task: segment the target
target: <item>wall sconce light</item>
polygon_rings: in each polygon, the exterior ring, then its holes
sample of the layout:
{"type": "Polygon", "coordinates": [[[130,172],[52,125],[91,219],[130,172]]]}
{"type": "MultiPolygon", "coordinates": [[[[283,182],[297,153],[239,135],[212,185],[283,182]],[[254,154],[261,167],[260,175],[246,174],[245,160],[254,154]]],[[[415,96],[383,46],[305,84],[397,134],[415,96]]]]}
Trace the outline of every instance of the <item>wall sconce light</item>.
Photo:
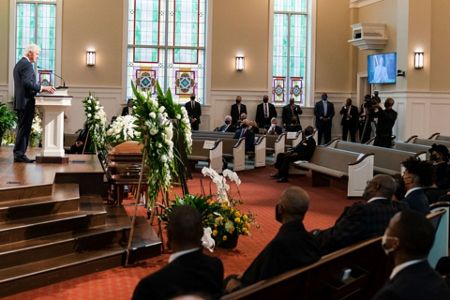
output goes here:
{"type": "Polygon", "coordinates": [[[423,69],[424,67],[424,52],[414,52],[414,68],[417,69],[423,69]]]}
{"type": "Polygon", "coordinates": [[[243,71],[245,67],[245,57],[243,55],[239,55],[235,57],[235,67],[236,71],[243,71]]]}
{"type": "Polygon", "coordinates": [[[94,50],[86,50],[86,65],[89,66],[95,66],[96,62],[96,51],[94,50]]]}

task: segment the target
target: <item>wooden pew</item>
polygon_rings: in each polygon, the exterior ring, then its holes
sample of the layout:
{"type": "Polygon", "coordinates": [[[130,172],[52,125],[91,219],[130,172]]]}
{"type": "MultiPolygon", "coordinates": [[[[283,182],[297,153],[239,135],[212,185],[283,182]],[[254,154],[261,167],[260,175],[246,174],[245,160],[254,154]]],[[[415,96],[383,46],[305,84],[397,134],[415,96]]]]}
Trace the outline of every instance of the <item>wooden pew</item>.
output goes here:
{"type": "Polygon", "coordinates": [[[392,269],[388,258],[384,253],[381,247],[381,236],[345,248],[325,256],[317,262],[309,266],[291,271],[257,283],[222,297],[222,300],[231,300],[244,299],[248,300],[271,299],[309,299],[313,300],[342,299],[370,299],[381,288],[388,277],[392,269]],[[342,281],[343,270],[351,269],[350,277],[346,280],[342,281]]]}
{"type": "Polygon", "coordinates": [[[440,140],[422,139],[417,137],[419,136],[411,136],[410,138],[406,140],[406,143],[410,143],[424,145],[431,146],[434,144],[441,144],[445,146],[450,149],[450,141],[444,140],[440,140]]]}
{"type": "Polygon", "coordinates": [[[223,144],[222,140],[217,140],[213,141],[211,146],[205,148],[205,140],[197,140],[193,139],[192,150],[191,154],[188,156],[188,160],[193,163],[196,163],[200,161],[205,161],[209,163],[209,167],[213,169],[220,174],[222,172],[223,160],[222,161],[223,144]]]}
{"type": "Polygon", "coordinates": [[[430,154],[428,151],[431,147],[427,145],[414,144],[410,143],[399,142],[395,142],[395,144],[393,148],[399,150],[409,152],[413,152],[417,154],[420,153],[425,153],[426,159],[428,160],[430,156],[430,154]]]}
{"type": "Polygon", "coordinates": [[[277,156],[280,152],[281,153],[285,152],[286,137],[286,133],[282,133],[281,135],[266,135],[266,153],[270,155],[270,154],[274,154],[274,155],[275,160],[277,156]]]}
{"type": "Polygon", "coordinates": [[[348,142],[339,140],[334,140],[327,146],[337,149],[360,153],[374,153],[374,169],[375,173],[378,173],[392,175],[396,174],[401,173],[401,162],[412,156],[415,157],[419,157],[424,160],[426,157],[426,152],[418,152],[420,153],[402,151],[395,149],[387,148],[364,144],[348,142]]]}
{"type": "Polygon", "coordinates": [[[348,179],[347,192],[347,197],[358,197],[362,196],[368,180],[372,179],[373,175],[374,161],[374,153],[368,153],[364,154],[337,149],[330,147],[317,146],[310,161],[298,161],[294,163],[297,166],[308,169],[312,171],[312,180],[313,186],[326,186],[330,184],[329,178],[344,179],[348,179]]]}
{"type": "Polygon", "coordinates": [[[444,136],[439,133],[435,133],[433,134],[427,139],[432,140],[436,140],[436,143],[439,143],[439,141],[450,141],[450,136],[444,136]]]}

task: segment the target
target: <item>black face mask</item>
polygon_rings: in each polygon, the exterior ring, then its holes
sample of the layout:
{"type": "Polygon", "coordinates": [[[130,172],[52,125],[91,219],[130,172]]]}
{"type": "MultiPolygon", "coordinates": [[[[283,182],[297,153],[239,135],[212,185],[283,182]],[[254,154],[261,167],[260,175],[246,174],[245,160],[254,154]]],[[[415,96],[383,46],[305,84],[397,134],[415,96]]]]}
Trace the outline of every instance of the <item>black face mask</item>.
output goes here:
{"type": "Polygon", "coordinates": [[[236,104],[240,104],[241,102],[242,101],[236,100],[236,104]]]}
{"type": "Polygon", "coordinates": [[[263,99],[263,102],[266,103],[268,102],[268,99],[263,99]]]}
{"type": "Polygon", "coordinates": [[[275,217],[276,221],[279,221],[277,222],[282,223],[282,215],[280,211],[281,210],[279,206],[279,205],[278,203],[275,207],[275,217]]]}
{"type": "Polygon", "coordinates": [[[226,119],[225,124],[227,124],[227,125],[231,123],[231,121],[227,120],[226,119]]]}
{"type": "Polygon", "coordinates": [[[433,161],[437,161],[437,155],[435,154],[431,154],[430,156],[430,160],[433,161]]]}

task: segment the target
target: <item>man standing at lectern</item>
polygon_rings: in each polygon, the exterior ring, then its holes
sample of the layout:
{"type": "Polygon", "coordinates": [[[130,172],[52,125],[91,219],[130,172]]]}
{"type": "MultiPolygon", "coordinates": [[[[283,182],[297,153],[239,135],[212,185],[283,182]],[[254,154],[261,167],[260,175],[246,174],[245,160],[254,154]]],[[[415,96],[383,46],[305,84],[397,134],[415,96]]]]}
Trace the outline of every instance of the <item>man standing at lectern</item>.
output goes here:
{"type": "Polygon", "coordinates": [[[37,82],[35,72],[32,64],[36,62],[39,56],[40,50],[39,45],[31,44],[24,50],[24,56],[16,64],[13,71],[15,96],[14,99],[14,109],[16,110],[18,118],[15,144],[14,149],[14,162],[32,163],[34,160],[29,159],[25,154],[28,145],[29,137],[31,131],[32,121],[34,117],[35,109],[35,95],[39,92],[43,92],[54,93],[55,89],[51,86],[42,86],[37,82]]]}

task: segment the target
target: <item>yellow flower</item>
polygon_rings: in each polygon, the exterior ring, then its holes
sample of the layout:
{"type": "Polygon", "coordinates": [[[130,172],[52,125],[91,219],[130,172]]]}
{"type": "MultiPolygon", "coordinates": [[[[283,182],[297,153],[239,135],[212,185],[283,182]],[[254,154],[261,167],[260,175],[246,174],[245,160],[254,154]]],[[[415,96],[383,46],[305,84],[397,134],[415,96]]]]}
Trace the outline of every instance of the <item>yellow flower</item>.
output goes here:
{"type": "Polygon", "coordinates": [[[242,217],[244,221],[247,221],[248,219],[248,217],[245,213],[242,217]]]}
{"type": "Polygon", "coordinates": [[[213,236],[217,236],[218,232],[217,230],[213,230],[212,234],[213,236]]]}
{"type": "Polygon", "coordinates": [[[227,236],[225,235],[222,237],[223,241],[226,241],[227,240],[227,236]]]}
{"type": "Polygon", "coordinates": [[[234,222],[239,224],[241,221],[242,220],[238,217],[234,219],[234,222]]]}
{"type": "Polygon", "coordinates": [[[235,214],[234,214],[236,218],[239,218],[241,215],[239,211],[236,211],[235,214]]]}

